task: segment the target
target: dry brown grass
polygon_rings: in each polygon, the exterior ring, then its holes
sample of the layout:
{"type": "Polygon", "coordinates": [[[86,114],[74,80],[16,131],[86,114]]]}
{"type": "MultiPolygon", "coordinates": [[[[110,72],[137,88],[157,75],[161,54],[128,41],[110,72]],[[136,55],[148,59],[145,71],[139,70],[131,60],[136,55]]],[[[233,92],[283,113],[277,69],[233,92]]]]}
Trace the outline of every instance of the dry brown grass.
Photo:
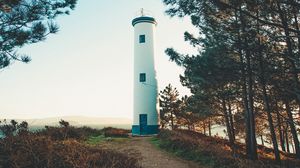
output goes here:
{"type": "Polygon", "coordinates": [[[109,127],[107,127],[102,130],[104,132],[104,136],[107,137],[128,137],[130,132],[132,131],[129,130],[121,129],[109,127]]]}
{"type": "Polygon", "coordinates": [[[102,148],[98,146],[93,146],[83,143],[87,136],[95,134],[99,135],[102,131],[86,128],[77,128],[69,126],[65,127],[48,127],[44,130],[39,132],[33,133],[28,132],[21,134],[10,135],[0,140],[0,168],[135,168],[139,167],[138,164],[137,159],[126,154],[116,151],[102,148]]]}

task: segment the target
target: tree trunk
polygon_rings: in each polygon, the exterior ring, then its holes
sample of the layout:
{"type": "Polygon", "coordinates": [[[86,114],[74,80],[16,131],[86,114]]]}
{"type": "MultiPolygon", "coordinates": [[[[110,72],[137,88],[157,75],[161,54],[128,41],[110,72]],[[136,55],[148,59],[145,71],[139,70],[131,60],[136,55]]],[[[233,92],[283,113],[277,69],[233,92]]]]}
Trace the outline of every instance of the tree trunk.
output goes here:
{"type": "Polygon", "coordinates": [[[261,85],[263,94],[263,98],[265,110],[267,112],[267,116],[268,120],[269,128],[273,145],[274,152],[275,158],[276,161],[279,162],[281,161],[278,146],[277,139],[275,131],[272,117],[271,110],[269,102],[269,98],[267,94],[265,77],[265,73],[261,49],[260,46],[260,39],[258,39],[259,51],[258,58],[259,56],[259,58],[260,80],[261,85]]]}
{"type": "Polygon", "coordinates": [[[293,139],[295,147],[296,154],[296,158],[299,159],[300,159],[300,145],[298,137],[296,128],[294,122],[293,115],[291,111],[290,106],[288,101],[285,101],[286,109],[286,111],[288,115],[288,121],[291,131],[291,132],[293,139]]]}
{"type": "Polygon", "coordinates": [[[290,153],[291,153],[290,151],[289,138],[289,134],[288,136],[289,130],[289,126],[287,122],[286,125],[285,136],[286,140],[287,152],[290,153]]]}
{"type": "Polygon", "coordinates": [[[230,101],[228,104],[228,109],[230,122],[231,132],[234,142],[235,140],[235,131],[234,127],[233,116],[230,101]]]}
{"type": "MultiPolygon", "coordinates": [[[[252,154],[251,159],[256,160],[258,159],[257,154],[257,143],[256,138],[255,123],[254,108],[254,104],[253,95],[254,97],[253,90],[253,81],[251,63],[250,52],[248,51],[246,51],[246,55],[247,73],[247,80],[248,86],[247,90],[248,94],[249,115],[248,115],[250,122],[250,138],[251,148],[252,154]]],[[[247,45],[246,48],[248,47],[247,45]]]]}
{"type": "MultiPolygon", "coordinates": [[[[252,157],[252,151],[251,134],[250,123],[251,125],[249,114],[250,112],[248,104],[248,99],[247,95],[248,95],[247,91],[247,87],[245,71],[244,67],[241,68],[242,76],[242,88],[243,100],[245,115],[245,120],[246,130],[245,128],[246,137],[245,142],[246,140],[246,153],[249,159],[253,158],[252,157]]],[[[244,55],[240,54],[240,59],[243,65],[243,56],[244,55]]]]}
{"type": "Polygon", "coordinates": [[[266,91],[266,87],[264,85],[263,87],[263,98],[265,103],[265,107],[267,112],[267,116],[270,130],[272,142],[273,143],[273,147],[274,151],[275,159],[277,162],[280,162],[281,158],[280,160],[280,152],[279,152],[277,140],[275,131],[273,123],[273,121],[270,108],[269,103],[269,102],[266,91]]]}
{"type": "Polygon", "coordinates": [[[242,91],[244,107],[245,112],[246,136],[246,153],[248,158],[253,160],[257,160],[258,159],[257,154],[257,143],[255,133],[255,123],[253,110],[253,106],[252,79],[251,69],[249,65],[251,65],[250,62],[250,53],[248,47],[248,40],[245,36],[242,42],[241,33],[242,32],[243,34],[247,33],[245,27],[247,23],[245,22],[244,17],[241,11],[242,11],[240,6],[239,9],[237,7],[235,11],[235,16],[237,24],[242,26],[237,29],[238,44],[237,44],[239,52],[241,73],[242,91]],[[245,54],[247,59],[245,64],[243,53],[243,49],[245,50],[245,54]],[[246,71],[248,72],[248,76],[247,76],[246,75],[246,71]],[[241,46],[244,44],[244,47],[241,46]],[[247,88],[247,84],[248,82],[248,86],[247,88]]]}
{"type": "Polygon", "coordinates": [[[229,118],[226,106],[226,102],[224,97],[222,101],[222,106],[225,120],[226,128],[227,128],[227,132],[229,140],[230,145],[232,152],[233,156],[235,156],[235,152],[236,152],[235,148],[235,144],[234,139],[232,135],[232,132],[230,126],[229,118]]]}
{"type": "Polygon", "coordinates": [[[262,146],[264,146],[264,142],[263,135],[260,135],[261,139],[262,146]]]}
{"type": "Polygon", "coordinates": [[[172,110],[171,113],[171,127],[173,131],[174,129],[174,116],[172,115],[174,115],[172,110]]]}
{"type": "MultiPolygon", "coordinates": [[[[252,153],[250,140],[251,132],[250,128],[249,111],[248,101],[247,92],[247,83],[246,79],[245,66],[243,54],[241,47],[239,47],[240,66],[241,72],[242,91],[243,98],[243,102],[245,118],[245,126],[246,124],[245,132],[246,136],[245,140],[246,144],[246,153],[249,159],[250,158],[251,158],[252,153]]],[[[241,44],[240,32],[238,32],[238,43],[241,44]]]]}
{"type": "MultiPolygon", "coordinates": [[[[248,85],[247,89],[248,99],[248,114],[246,120],[247,120],[247,124],[249,124],[249,129],[250,137],[249,135],[250,147],[251,153],[249,157],[253,160],[257,160],[258,159],[257,152],[257,143],[256,138],[255,123],[254,108],[254,104],[253,95],[254,97],[253,90],[253,80],[251,62],[251,52],[250,54],[248,43],[249,45],[248,39],[245,35],[244,40],[244,47],[246,60],[246,73],[247,71],[246,80],[248,85]]],[[[240,18],[242,31],[243,33],[247,34],[246,29],[246,23],[242,14],[240,14],[240,18]]]]}
{"type": "Polygon", "coordinates": [[[278,130],[280,142],[282,151],[286,152],[284,151],[286,151],[285,148],[285,144],[284,140],[282,127],[281,124],[282,121],[279,113],[278,109],[276,109],[276,113],[278,126],[278,130]]]}
{"type": "Polygon", "coordinates": [[[294,154],[295,152],[295,147],[293,143],[291,143],[292,148],[293,152],[294,154]]]}
{"type": "Polygon", "coordinates": [[[209,136],[211,136],[211,121],[210,116],[208,120],[210,120],[208,122],[209,136]]]}
{"type": "Polygon", "coordinates": [[[160,124],[162,129],[166,128],[165,127],[164,123],[161,121],[160,124]]]}
{"type": "Polygon", "coordinates": [[[206,124],[204,120],[203,122],[203,132],[205,136],[206,134],[206,124]]]}

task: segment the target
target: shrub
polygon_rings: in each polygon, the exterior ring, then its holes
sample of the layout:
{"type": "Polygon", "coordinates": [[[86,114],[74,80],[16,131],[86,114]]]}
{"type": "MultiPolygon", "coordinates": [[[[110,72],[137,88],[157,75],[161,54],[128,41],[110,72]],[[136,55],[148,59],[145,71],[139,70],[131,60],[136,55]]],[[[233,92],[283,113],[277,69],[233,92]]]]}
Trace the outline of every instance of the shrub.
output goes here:
{"type": "Polygon", "coordinates": [[[107,137],[128,137],[130,132],[130,130],[121,129],[117,128],[107,127],[102,130],[104,132],[104,136],[107,137]]]}
{"type": "Polygon", "coordinates": [[[85,140],[90,136],[98,136],[102,134],[102,130],[93,129],[89,127],[79,127],[79,128],[71,126],[67,125],[69,126],[57,127],[55,127],[45,126],[45,129],[43,130],[38,131],[37,134],[51,137],[52,140],[63,140],[72,139],[81,140],[85,140]]]}
{"type": "Polygon", "coordinates": [[[4,137],[7,137],[16,135],[20,134],[24,134],[28,133],[28,123],[25,121],[24,121],[19,124],[17,121],[13,120],[11,120],[8,124],[7,120],[3,120],[5,121],[0,121],[0,133],[2,133],[4,137]]]}
{"type": "Polygon", "coordinates": [[[91,128],[86,126],[81,127],[77,128],[77,131],[81,132],[81,134],[85,137],[94,136],[98,136],[103,134],[103,131],[98,129],[91,128]]]}
{"type": "Polygon", "coordinates": [[[71,126],[67,127],[54,127],[46,126],[45,129],[37,132],[38,135],[48,136],[49,137],[53,140],[65,140],[70,139],[83,140],[85,137],[83,133],[76,128],[71,126]]]}
{"type": "Polygon", "coordinates": [[[69,122],[66,121],[61,119],[59,122],[59,124],[61,127],[65,127],[66,128],[70,126],[69,122]]]}

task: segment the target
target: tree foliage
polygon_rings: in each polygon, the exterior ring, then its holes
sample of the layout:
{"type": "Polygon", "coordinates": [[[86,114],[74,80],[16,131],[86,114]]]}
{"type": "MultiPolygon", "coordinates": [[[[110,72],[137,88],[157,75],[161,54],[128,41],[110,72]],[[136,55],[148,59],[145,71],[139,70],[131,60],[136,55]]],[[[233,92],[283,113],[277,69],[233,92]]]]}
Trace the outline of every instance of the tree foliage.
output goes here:
{"type": "Polygon", "coordinates": [[[175,129],[177,124],[176,123],[177,119],[177,115],[180,111],[180,105],[179,94],[176,88],[173,88],[170,83],[164,90],[160,92],[160,116],[161,124],[163,128],[170,127],[173,129],[175,129]]]}
{"type": "Polygon", "coordinates": [[[24,55],[18,53],[18,49],[28,44],[33,44],[42,41],[46,39],[47,35],[56,33],[58,30],[58,26],[54,21],[57,16],[64,14],[69,14],[70,10],[74,10],[77,0],[1,0],[0,3],[0,69],[9,66],[12,62],[17,61],[21,61],[27,63],[31,60],[29,56],[24,55]]]}

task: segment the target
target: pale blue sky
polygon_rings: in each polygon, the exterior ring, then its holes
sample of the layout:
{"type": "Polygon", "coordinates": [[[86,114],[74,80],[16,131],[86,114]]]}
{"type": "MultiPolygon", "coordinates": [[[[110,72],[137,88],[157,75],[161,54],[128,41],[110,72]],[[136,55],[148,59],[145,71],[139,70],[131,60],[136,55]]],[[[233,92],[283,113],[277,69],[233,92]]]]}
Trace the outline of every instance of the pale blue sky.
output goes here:
{"type": "Polygon", "coordinates": [[[61,16],[57,20],[61,30],[57,34],[49,36],[46,41],[21,48],[19,52],[30,55],[33,60],[30,64],[16,63],[0,72],[0,118],[39,118],[72,115],[79,115],[101,117],[121,117],[132,118],[133,96],[133,28],[130,23],[141,7],[150,10],[158,21],[157,32],[157,52],[156,58],[157,76],[160,90],[170,83],[177,87],[182,95],[189,93],[188,89],[182,87],[179,80],[179,74],[182,73],[182,69],[169,61],[163,51],[168,47],[173,47],[184,53],[189,53],[194,50],[183,40],[183,34],[185,30],[195,31],[187,19],[171,18],[164,13],[166,8],[160,0],[79,0],[77,7],[69,16],[61,16]]]}

